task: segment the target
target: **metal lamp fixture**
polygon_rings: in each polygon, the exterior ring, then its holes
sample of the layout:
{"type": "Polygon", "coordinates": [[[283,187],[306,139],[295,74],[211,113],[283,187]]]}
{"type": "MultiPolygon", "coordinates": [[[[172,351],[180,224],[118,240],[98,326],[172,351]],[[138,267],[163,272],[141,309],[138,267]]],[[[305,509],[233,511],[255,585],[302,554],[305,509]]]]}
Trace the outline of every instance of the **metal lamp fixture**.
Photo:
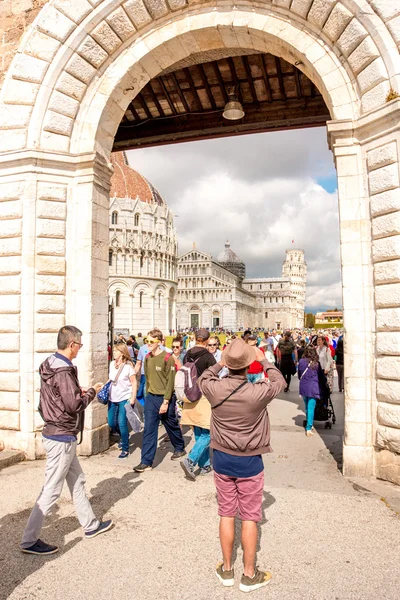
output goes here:
{"type": "Polygon", "coordinates": [[[229,99],[225,106],[222,114],[225,119],[230,120],[239,120],[244,117],[245,113],[242,105],[239,101],[234,89],[229,92],[229,99]]]}

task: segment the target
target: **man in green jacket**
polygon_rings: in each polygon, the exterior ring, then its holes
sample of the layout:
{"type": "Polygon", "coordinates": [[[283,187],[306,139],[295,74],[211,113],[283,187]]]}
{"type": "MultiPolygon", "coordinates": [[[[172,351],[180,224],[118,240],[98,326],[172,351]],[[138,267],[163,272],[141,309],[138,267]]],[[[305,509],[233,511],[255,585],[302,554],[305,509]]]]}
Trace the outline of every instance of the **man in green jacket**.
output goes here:
{"type": "Polygon", "coordinates": [[[145,424],[144,428],[141,458],[140,464],[134,467],[134,471],[141,473],[147,470],[151,470],[157,447],[158,430],[160,419],[175,450],[170,460],[179,460],[185,455],[184,442],[175,411],[175,402],[171,400],[174,392],[175,374],[175,362],[171,354],[160,348],[163,338],[162,332],[158,329],[152,329],[147,336],[147,344],[150,351],[145,357],[144,367],[147,393],[144,406],[144,418],[145,424]]]}
{"type": "Polygon", "coordinates": [[[234,573],[232,561],[232,554],[235,535],[235,517],[238,515],[242,522],[242,538],[244,569],[240,584],[240,591],[249,592],[265,586],[271,579],[271,573],[258,570],[255,564],[258,531],[257,524],[262,518],[262,507],[264,480],[264,469],[262,454],[270,452],[270,427],[267,406],[284,388],[285,382],[282,375],[265,357],[262,351],[245,343],[242,339],[236,338],[224,351],[220,362],[206,370],[199,379],[199,387],[210,403],[212,411],[210,432],[213,451],[213,465],[220,519],[220,539],[223,556],[223,562],[217,566],[216,575],[224,586],[234,586],[234,573]],[[260,362],[269,377],[253,383],[248,382],[246,376],[249,365],[257,360],[260,362]],[[220,380],[218,373],[224,366],[228,367],[230,373],[220,380]]]}

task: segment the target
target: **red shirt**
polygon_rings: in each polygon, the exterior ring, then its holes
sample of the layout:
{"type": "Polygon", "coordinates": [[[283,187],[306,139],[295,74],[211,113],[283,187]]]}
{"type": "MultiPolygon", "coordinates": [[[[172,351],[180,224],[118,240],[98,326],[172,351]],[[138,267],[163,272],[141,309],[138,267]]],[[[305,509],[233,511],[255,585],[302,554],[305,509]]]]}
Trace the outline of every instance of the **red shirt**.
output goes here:
{"type": "Polygon", "coordinates": [[[261,373],[263,372],[263,368],[262,364],[258,361],[254,361],[254,362],[250,364],[248,371],[249,374],[256,374],[261,373]]]}

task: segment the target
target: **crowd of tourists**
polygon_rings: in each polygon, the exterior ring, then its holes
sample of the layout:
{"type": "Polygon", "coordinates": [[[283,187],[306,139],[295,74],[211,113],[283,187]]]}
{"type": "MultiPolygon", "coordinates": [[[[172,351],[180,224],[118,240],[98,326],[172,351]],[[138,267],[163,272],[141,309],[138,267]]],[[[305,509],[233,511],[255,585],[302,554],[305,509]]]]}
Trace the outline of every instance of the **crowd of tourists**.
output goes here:
{"type": "Polygon", "coordinates": [[[129,457],[129,438],[128,415],[132,413],[144,424],[140,463],[133,468],[136,473],[152,470],[158,442],[160,423],[166,428],[163,443],[173,444],[172,461],[179,461],[186,478],[192,481],[213,471],[220,519],[220,538],[223,560],[216,568],[216,576],[225,587],[235,585],[232,558],[235,534],[235,519],[238,515],[242,522],[241,537],[244,567],[239,589],[246,592],[255,590],[269,583],[271,574],[256,567],[257,523],[261,520],[264,479],[262,454],[271,452],[268,405],[282,390],[289,392],[292,377],[297,370],[306,413],[306,436],[312,435],[314,409],[319,397],[319,380],[322,375],[332,390],[334,363],[338,372],[339,389],[343,392],[343,337],[335,333],[301,330],[280,332],[272,331],[211,332],[204,328],[175,335],[169,347],[162,332],[155,327],[144,338],[141,333],[124,338],[122,334],[117,335],[109,352],[109,381],[84,390],[79,385],[77,369],[72,362],[82,346],[82,333],[74,326],[65,326],[58,332],[57,351],[40,366],[41,386],[39,410],[44,422],[43,443],[47,458],[45,483],[31,514],[23,535],[21,550],[27,554],[46,555],[57,552],[58,548],[42,541],[39,537],[45,517],[59,497],[65,480],[69,487],[85,537],[90,539],[110,529],[113,521],[99,521],[94,514],[84,488],[85,479],[75,451],[82,438],[84,411],[97,395],[108,406],[108,422],[111,432],[119,435],[120,460],[129,457]],[[194,428],[194,445],[187,455],[182,429],[185,425],[194,428]]]}

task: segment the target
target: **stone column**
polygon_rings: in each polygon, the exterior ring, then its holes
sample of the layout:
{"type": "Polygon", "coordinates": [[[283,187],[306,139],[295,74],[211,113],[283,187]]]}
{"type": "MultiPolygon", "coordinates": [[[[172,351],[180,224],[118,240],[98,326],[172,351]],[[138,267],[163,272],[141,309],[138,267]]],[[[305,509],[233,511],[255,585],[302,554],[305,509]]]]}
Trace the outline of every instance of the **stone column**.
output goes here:
{"type": "MultiPolygon", "coordinates": [[[[24,450],[28,458],[34,458],[42,453],[40,430],[42,423],[37,411],[40,383],[37,370],[41,362],[56,349],[57,330],[65,324],[74,324],[83,331],[83,346],[77,361],[81,383],[84,387],[107,378],[108,199],[110,172],[107,165],[94,155],[75,157],[60,154],[26,151],[8,156],[2,154],[0,161],[2,179],[0,185],[1,215],[7,219],[2,222],[0,257],[0,321],[2,329],[0,353],[0,426],[6,446],[24,450]]],[[[81,451],[88,454],[105,449],[108,445],[108,429],[105,423],[105,409],[96,402],[86,413],[86,429],[81,451]]]]}
{"type": "Polygon", "coordinates": [[[176,301],[177,300],[173,299],[172,312],[172,329],[174,329],[176,333],[177,329],[177,323],[176,310],[177,312],[176,305],[176,301]]]}
{"type": "Polygon", "coordinates": [[[151,296],[151,318],[152,328],[156,327],[155,326],[155,296],[153,293],[151,296]]]}
{"type": "Polygon", "coordinates": [[[134,295],[132,292],[130,295],[131,300],[130,323],[130,330],[132,334],[134,330],[134,295]]]}
{"type": "Polygon", "coordinates": [[[353,124],[349,122],[328,123],[331,149],[333,150],[338,176],[338,189],[343,301],[344,314],[345,344],[344,370],[345,376],[345,425],[343,455],[345,475],[356,476],[369,476],[373,474],[373,425],[372,402],[374,384],[373,349],[375,330],[373,295],[373,276],[371,254],[369,250],[371,243],[371,226],[368,196],[365,187],[366,176],[361,147],[358,140],[354,137],[352,128],[353,124]]]}
{"type": "Polygon", "coordinates": [[[169,303],[170,301],[168,297],[166,295],[165,298],[165,320],[166,318],[165,325],[165,335],[169,335],[169,330],[170,326],[169,321],[169,303]]]}
{"type": "Polygon", "coordinates": [[[400,484],[400,184],[399,162],[400,152],[400,98],[391,102],[365,119],[363,131],[365,141],[364,158],[367,167],[372,223],[372,258],[374,266],[376,321],[376,394],[373,405],[375,421],[375,474],[380,478],[400,484]]]}
{"type": "Polygon", "coordinates": [[[400,100],[395,100],[359,119],[357,123],[343,122],[332,122],[328,124],[331,147],[334,153],[338,174],[339,201],[345,337],[345,412],[344,471],[346,475],[368,476],[373,474],[400,484],[400,267],[400,197],[399,180],[400,100]]]}

